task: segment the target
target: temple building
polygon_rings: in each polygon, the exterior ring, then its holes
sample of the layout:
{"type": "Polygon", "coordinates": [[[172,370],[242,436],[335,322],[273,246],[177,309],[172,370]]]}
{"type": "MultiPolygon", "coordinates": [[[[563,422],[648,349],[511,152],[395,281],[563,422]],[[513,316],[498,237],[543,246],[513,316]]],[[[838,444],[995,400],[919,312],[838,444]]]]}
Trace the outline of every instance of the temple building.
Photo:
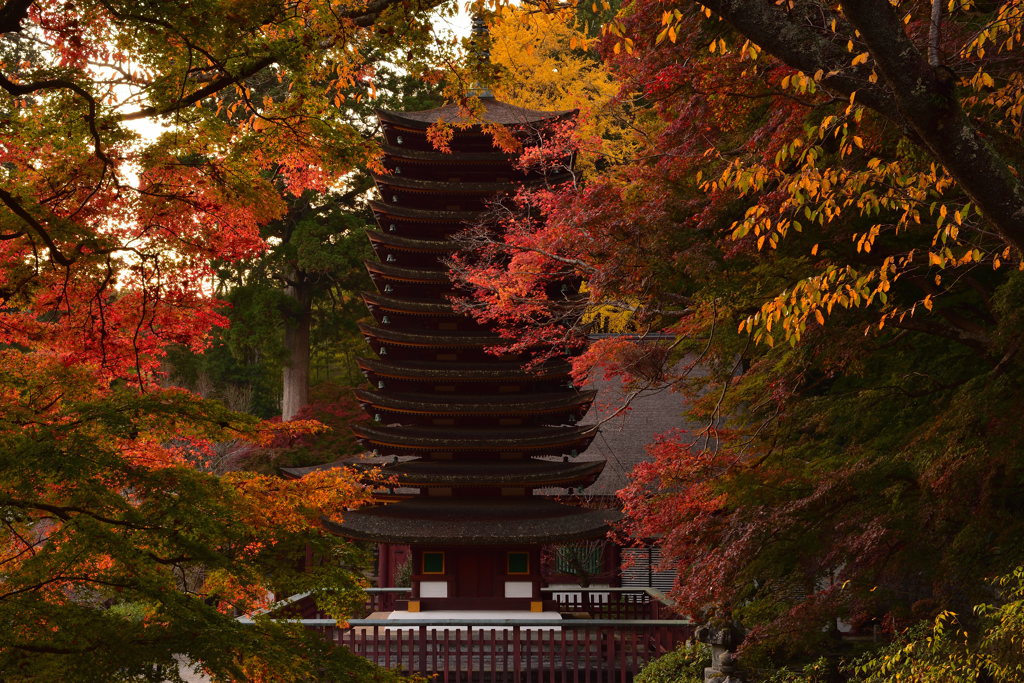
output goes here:
{"type": "MultiPolygon", "coordinates": [[[[605,537],[616,511],[561,504],[535,492],[578,490],[598,480],[606,462],[579,458],[598,433],[597,424],[581,424],[597,393],[573,388],[568,363],[556,361],[525,371],[526,356],[495,356],[486,349],[499,344],[499,335],[452,309],[453,288],[444,259],[459,249],[450,237],[472,224],[496,197],[513,194],[521,185],[561,180],[517,170],[514,156],[499,152],[481,125],[454,130],[449,153],[436,152],[427,136],[428,127],[440,120],[457,122],[458,107],[451,105],[421,112],[377,112],[387,142],[383,146],[386,173],[375,177],[382,201],[372,204],[377,227],[367,232],[378,261],[365,263],[377,291],[363,295],[375,323],[362,326],[362,332],[378,358],[359,361],[371,387],[357,394],[371,421],[353,425],[358,439],[375,456],[359,466],[379,468],[374,482],[385,492],[380,505],[346,513],[343,520],[326,522],[330,530],[349,538],[411,547],[412,598],[398,607],[412,613],[467,610],[557,612],[557,605],[541,598],[541,545],[605,537]]],[[[531,111],[482,96],[482,121],[506,125],[514,134],[537,133],[575,113],[531,111]]]]}

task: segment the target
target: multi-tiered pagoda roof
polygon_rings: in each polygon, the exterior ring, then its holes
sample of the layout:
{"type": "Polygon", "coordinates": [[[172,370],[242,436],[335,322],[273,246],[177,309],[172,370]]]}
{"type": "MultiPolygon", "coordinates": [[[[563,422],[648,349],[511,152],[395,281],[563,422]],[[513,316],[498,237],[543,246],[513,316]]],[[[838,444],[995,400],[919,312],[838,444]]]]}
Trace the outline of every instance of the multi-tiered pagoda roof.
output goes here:
{"type": "MultiPolygon", "coordinates": [[[[377,291],[363,293],[374,322],[359,326],[377,358],[359,360],[371,388],[356,393],[371,421],[352,427],[361,443],[374,452],[375,480],[379,486],[419,491],[404,500],[347,513],[343,520],[327,523],[334,532],[357,539],[438,548],[453,546],[530,546],[604,536],[612,512],[560,504],[533,494],[536,489],[585,487],[597,478],[605,463],[575,461],[596,435],[596,426],[579,426],[596,395],[573,387],[568,363],[555,360],[525,371],[526,356],[495,355],[487,350],[501,342],[498,334],[452,309],[453,288],[444,260],[460,248],[450,237],[473,224],[496,198],[513,194],[522,185],[558,182],[562,179],[518,170],[513,156],[496,151],[492,138],[480,125],[455,129],[448,153],[436,152],[427,138],[427,128],[440,120],[457,121],[459,109],[451,105],[423,112],[377,112],[387,141],[383,146],[386,173],[375,177],[382,201],[371,203],[377,226],[366,231],[378,261],[365,263],[377,291]]],[[[535,112],[483,97],[483,121],[536,131],[574,116],[573,112],[535,112]]]]}

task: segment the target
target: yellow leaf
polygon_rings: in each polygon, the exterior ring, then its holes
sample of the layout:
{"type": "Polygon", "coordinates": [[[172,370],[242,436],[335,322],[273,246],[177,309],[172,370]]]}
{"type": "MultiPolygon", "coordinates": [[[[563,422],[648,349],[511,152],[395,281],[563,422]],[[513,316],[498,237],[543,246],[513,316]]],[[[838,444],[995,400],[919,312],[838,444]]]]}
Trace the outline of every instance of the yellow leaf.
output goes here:
{"type": "Polygon", "coordinates": [[[818,250],[819,245],[817,244],[815,244],[812,248],[811,253],[812,255],[816,255],[818,250]]]}
{"type": "Polygon", "coordinates": [[[824,318],[820,310],[816,309],[814,311],[815,316],[817,320],[820,325],[824,326],[825,323],[824,318]]]}
{"type": "Polygon", "coordinates": [[[863,149],[863,144],[862,139],[858,136],[853,136],[853,140],[854,142],[857,146],[858,147],[863,149]]]}
{"type": "Polygon", "coordinates": [[[927,295],[923,302],[924,305],[929,311],[932,310],[933,306],[931,299],[931,295],[927,295]]]}
{"type": "Polygon", "coordinates": [[[709,47],[709,52],[713,53],[716,51],[717,47],[717,43],[716,41],[712,41],[709,47]]]}
{"type": "Polygon", "coordinates": [[[856,66],[860,64],[864,64],[868,61],[869,53],[865,52],[858,55],[852,60],[852,65],[856,66]]]}

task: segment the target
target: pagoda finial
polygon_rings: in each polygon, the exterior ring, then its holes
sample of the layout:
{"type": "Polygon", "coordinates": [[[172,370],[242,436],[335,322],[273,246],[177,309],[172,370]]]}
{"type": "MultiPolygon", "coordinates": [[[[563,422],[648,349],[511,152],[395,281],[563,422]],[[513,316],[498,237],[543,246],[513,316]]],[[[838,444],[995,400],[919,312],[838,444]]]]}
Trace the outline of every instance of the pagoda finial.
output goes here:
{"type": "MultiPolygon", "coordinates": [[[[470,41],[470,52],[471,62],[476,66],[481,68],[490,67],[490,39],[488,26],[481,6],[474,15],[472,21],[472,31],[470,41]]],[[[476,80],[471,87],[471,93],[480,98],[495,98],[489,89],[483,86],[476,80]]]]}

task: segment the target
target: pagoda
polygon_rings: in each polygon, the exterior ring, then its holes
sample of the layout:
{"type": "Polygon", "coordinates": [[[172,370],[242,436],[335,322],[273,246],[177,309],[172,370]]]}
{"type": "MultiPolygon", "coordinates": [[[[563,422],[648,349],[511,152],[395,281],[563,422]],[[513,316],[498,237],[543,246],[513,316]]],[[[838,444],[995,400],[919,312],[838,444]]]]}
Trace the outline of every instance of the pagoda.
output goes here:
{"type": "MultiPolygon", "coordinates": [[[[386,142],[383,146],[385,173],[375,177],[382,201],[371,203],[377,226],[367,231],[377,261],[365,263],[377,291],[363,295],[375,323],[360,326],[377,358],[358,361],[372,388],[356,392],[371,421],[353,426],[359,441],[376,456],[361,464],[378,472],[377,484],[415,493],[407,496],[383,496],[389,503],[346,513],[341,521],[325,522],[333,532],[353,539],[412,546],[412,598],[398,606],[414,613],[441,610],[526,610],[538,613],[558,608],[541,597],[541,545],[603,537],[615,512],[565,505],[535,494],[538,489],[579,489],[594,482],[605,463],[576,461],[597,434],[597,425],[580,426],[597,393],[573,388],[568,362],[552,361],[526,371],[526,355],[495,356],[486,350],[500,343],[498,334],[452,309],[453,287],[444,260],[460,248],[450,237],[473,224],[494,199],[513,194],[519,186],[561,180],[516,169],[514,156],[496,151],[492,137],[479,125],[454,131],[449,154],[436,151],[427,139],[427,128],[439,120],[458,121],[459,108],[451,105],[420,112],[377,111],[386,142]]],[[[504,124],[512,131],[537,131],[575,115],[575,111],[537,112],[500,102],[484,93],[480,117],[484,122],[504,124]]]]}

